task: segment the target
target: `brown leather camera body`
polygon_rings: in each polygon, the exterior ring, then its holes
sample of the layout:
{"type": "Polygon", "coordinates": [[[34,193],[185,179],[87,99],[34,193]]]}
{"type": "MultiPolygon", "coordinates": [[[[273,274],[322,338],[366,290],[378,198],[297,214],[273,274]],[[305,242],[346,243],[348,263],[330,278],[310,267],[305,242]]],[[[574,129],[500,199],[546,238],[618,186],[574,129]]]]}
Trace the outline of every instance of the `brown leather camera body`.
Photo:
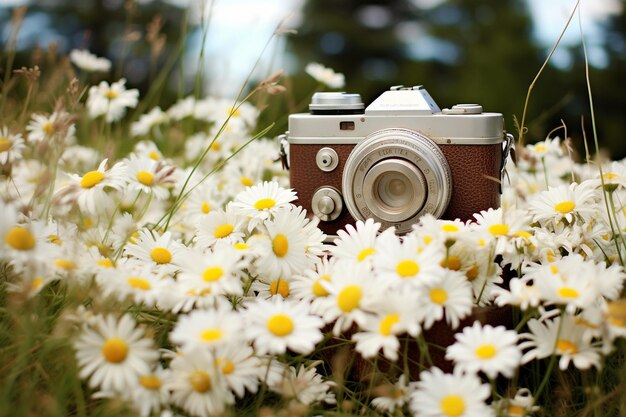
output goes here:
{"type": "MultiPolygon", "coordinates": [[[[446,159],[450,169],[452,182],[452,190],[450,200],[442,219],[459,219],[463,221],[473,219],[473,214],[489,208],[497,208],[500,204],[500,182],[503,159],[503,144],[438,144],[446,159]]],[[[313,144],[290,144],[290,175],[291,187],[297,192],[298,200],[294,203],[306,209],[308,213],[312,213],[312,198],[316,190],[323,186],[333,187],[343,194],[347,190],[342,190],[342,178],[344,165],[355,144],[333,144],[315,143],[313,144]],[[322,171],[316,164],[316,154],[322,147],[329,147],[335,150],[339,158],[337,167],[329,172],[322,171]]],[[[319,228],[326,234],[333,235],[348,224],[355,224],[354,220],[344,205],[339,217],[332,221],[320,221],[319,228]]]]}

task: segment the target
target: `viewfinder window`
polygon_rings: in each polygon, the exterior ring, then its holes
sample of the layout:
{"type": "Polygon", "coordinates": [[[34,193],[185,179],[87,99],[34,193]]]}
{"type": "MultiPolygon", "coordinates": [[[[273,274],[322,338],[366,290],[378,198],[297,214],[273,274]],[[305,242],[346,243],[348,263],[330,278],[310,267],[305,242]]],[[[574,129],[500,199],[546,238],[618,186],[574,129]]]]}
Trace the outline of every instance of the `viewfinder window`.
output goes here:
{"type": "Polygon", "coordinates": [[[355,123],[352,121],[342,121],[344,122],[340,122],[340,130],[355,130],[355,123]]]}

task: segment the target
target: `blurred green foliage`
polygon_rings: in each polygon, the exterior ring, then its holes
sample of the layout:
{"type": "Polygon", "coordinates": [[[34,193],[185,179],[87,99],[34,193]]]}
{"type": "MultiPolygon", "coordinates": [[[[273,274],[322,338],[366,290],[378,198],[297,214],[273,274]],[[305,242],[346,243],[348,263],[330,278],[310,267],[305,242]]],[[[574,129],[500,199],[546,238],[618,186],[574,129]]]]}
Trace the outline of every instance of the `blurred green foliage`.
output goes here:
{"type": "MultiPolygon", "coordinates": [[[[520,121],[528,88],[547,55],[545,48],[537,44],[533,37],[533,24],[525,0],[445,0],[432,7],[420,7],[424,0],[309,0],[304,4],[302,21],[297,34],[288,36],[287,50],[296,60],[296,72],[289,78],[287,95],[269,100],[264,116],[277,124],[272,134],[285,130],[288,112],[306,110],[306,103],[316,84],[302,72],[307,63],[317,61],[346,75],[346,91],[361,93],[367,104],[392,85],[425,85],[442,108],[461,102],[478,102],[488,111],[504,113],[507,130],[516,133],[515,119],[520,121]]],[[[78,3],[67,0],[57,0],[48,2],[36,2],[29,7],[27,17],[46,15],[49,27],[55,28],[65,51],[82,47],[113,60],[115,71],[109,76],[113,80],[123,74],[129,81],[129,86],[147,92],[162,68],[170,66],[170,79],[151,101],[165,108],[182,96],[192,93],[194,80],[185,79],[182,51],[200,43],[202,28],[195,26],[185,29],[186,11],[161,1],[134,3],[130,0],[87,0],[78,3]],[[147,36],[157,23],[162,48],[155,54],[155,43],[147,36]]],[[[569,49],[574,63],[565,69],[550,64],[537,83],[530,99],[526,124],[528,128],[527,141],[541,140],[553,129],[565,124],[576,148],[583,153],[583,122],[587,138],[593,138],[582,48],[561,46],[569,49]]],[[[626,6],[622,12],[609,20],[603,32],[608,64],[606,68],[591,68],[590,72],[599,140],[615,160],[626,156],[626,141],[621,139],[625,128],[626,98],[621,87],[626,68],[626,6]]],[[[45,67],[44,52],[32,50],[20,50],[13,68],[38,64],[45,67]]],[[[6,36],[12,10],[0,7],[0,24],[6,36]]],[[[570,31],[579,30],[575,19],[570,31]]],[[[204,74],[206,81],[211,82],[210,74],[204,74]]],[[[28,25],[38,24],[33,19],[28,25]]]]}

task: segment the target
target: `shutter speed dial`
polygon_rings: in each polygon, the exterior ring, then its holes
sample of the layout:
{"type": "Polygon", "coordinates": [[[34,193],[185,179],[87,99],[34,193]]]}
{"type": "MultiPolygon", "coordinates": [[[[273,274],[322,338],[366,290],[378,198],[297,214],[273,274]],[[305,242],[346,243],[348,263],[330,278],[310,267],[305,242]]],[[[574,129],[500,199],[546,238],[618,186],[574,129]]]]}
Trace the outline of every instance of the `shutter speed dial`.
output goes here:
{"type": "Polygon", "coordinates": [[[334,188],[325,186],[317,189],[312,198],[312,211],[320,220],[328,222],[337,219],[341,214],[343,207],[343,200],[340,192],[334,188]]]}

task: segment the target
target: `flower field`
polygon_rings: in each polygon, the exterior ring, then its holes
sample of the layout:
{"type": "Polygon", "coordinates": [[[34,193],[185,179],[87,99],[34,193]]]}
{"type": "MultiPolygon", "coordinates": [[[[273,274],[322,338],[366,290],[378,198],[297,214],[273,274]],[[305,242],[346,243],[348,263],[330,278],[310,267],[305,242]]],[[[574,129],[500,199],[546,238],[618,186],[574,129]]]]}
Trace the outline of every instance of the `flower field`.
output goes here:
{"type": "MultiPolygon", "coordinates": [[[[337,237],[329,240],[299,205],[278,157],[279,147],[259,121],[258,97],[285,92],[278,73],[267,78],[242,99],[184,96],[170,108],[146,107],[138,90],[127,87],[123,77],[110,83],[97,76],[110,70],[111,63],[86,51],[74,51],[49,74],[32,67],[16,71],[0,99],[0,338],[0,415],[155,416],[277,416],[336,415],[448,416],[617,415],[623,410],[624,338],[626,334],[626,304],[623,300],[626,216],[626,168],[623,162],[575,160],[567,141],[552,135],[532,145],[519,145],[507,162],[500,208],[477,212],[471,222],[425,216],[402,238],[369,219],[339,231],[337,237]]],[[[322,85],[341,89],[344,76],[315,63],[306,69],[322,85]]]]}

